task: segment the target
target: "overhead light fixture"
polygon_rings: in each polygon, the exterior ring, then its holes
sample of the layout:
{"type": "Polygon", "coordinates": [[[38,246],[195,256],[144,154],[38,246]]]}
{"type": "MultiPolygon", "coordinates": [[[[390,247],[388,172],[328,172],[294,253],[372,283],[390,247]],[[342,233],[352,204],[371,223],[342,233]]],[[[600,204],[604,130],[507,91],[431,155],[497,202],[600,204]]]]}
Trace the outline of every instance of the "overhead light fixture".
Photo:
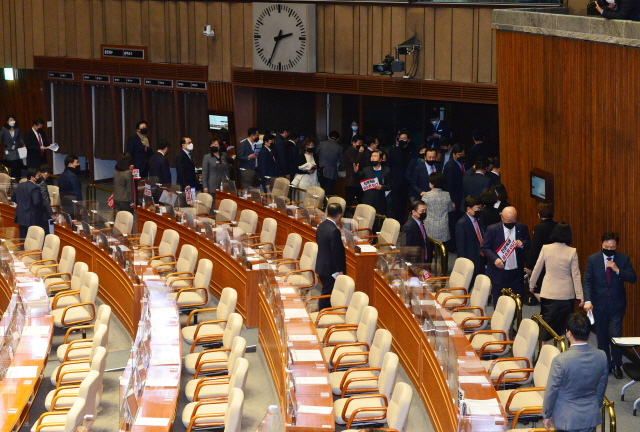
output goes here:
{"type": "Polygon", "coordinates": [[[14,79],[14,72],[13,68],[4,68],[4,77],[6,81],[13,81],[14,79]]]}

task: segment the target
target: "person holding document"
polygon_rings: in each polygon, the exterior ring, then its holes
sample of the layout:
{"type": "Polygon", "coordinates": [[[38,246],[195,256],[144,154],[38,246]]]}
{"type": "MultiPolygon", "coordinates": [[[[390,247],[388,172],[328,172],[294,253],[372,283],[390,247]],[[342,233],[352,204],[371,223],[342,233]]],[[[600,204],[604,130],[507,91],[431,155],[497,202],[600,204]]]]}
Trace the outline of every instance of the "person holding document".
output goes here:
{"type": "Polygon", "coordinates": [[[317,173],[318,161],[316,153],[316,139],[312,137],[309,137],[304,140],[302,147],[303,152],[298,156],[296,173],[292,183],[292,186],[306,190],[310,187],[319,185],[318,175],[317,173]]]}
{"type": "Polygon", "coordinates": [[[47,156],[45,151],[49,146],[49,142],[43,129],[44,125],[44,121],[38,117],[33,123],[32,129],[26,132],[24,138],[24,142],[27,149],[27,167],[39,169],[40,166],[47,163],[47,156]]]}
{"type": "Polygon", "coordinates": [[[386,195],[391,188],[391,176],[390,169],[385,166],[381,166],[381,152],[376,150],[371,153],[371,165],[360,170],[358,162],[353,164],[354,180],[358,181],[377,180],[373,182],[368,182],[364,185],[360,183],[363,190],[363,204],[368,204],[375,208],[377,214],[386,215],[387,210],[386,195]]]}

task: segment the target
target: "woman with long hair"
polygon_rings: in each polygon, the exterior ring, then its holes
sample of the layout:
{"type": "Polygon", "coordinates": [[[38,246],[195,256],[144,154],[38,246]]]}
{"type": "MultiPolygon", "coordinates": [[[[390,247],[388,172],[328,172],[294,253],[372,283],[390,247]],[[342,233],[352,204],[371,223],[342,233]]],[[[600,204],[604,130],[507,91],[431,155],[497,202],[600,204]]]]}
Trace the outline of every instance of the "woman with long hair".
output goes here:
{"type": "Polygon", "coordinates": [[[129,153],[125,153],[120,155],[116,164],[113,178],[114,188],[113,199],[116,211],[126,211],[133,212],[134,202],[133,177],[132,172],[133,167],[131,155],[129,153]]]}

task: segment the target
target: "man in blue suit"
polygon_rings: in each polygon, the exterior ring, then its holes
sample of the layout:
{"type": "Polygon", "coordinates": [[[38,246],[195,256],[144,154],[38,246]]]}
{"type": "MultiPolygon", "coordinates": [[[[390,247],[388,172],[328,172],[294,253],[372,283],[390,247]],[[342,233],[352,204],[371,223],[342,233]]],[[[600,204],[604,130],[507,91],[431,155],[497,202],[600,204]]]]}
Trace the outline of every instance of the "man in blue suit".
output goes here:
{"type": "Polygon", "coordinates": [[[527,225],[517,222],[517,210],[513,207],[506,207],[501,214],[501,223],[494,224],[488,227],[483,238],[482,251],[487,261],[486,275],[490,278],[492,285],[492,293],[494,309],[503,288],[511,288],[515,294],[522,294],[523,290],[524,269],[526,261],[526,253],[530,248],[530,238],[527,225]],[[501,251],[508,239],[515,244],[515,249],[510,255],[502,255],[501,251]]]}
{"type": "Polygon", "coordinates": [[[37,168],[30,167],[27,172],[28,181],[18,184],[11,198],[17,205],[14,221],[19,226],[20,238],[26,238],[30,226],[42,226],[44,222],[43,216],[46,214],[43,204],[42,196],[39,187],[36,183],[36,178],[40,172],[37,168]]]}
{"type": "Polygon", "coordinates": [[[263,138],[264,144],[258,155],[258,168],[262,182],[264,188],[265,186],[265,191],[271,177],[278,177],[279,167],[274,147],[275,137],[267,133],[263,138]]]}
{"type": "Polygon", "coordinates": [[[599,349],[605,352],[609,367],[609,372],[613,370],[615,378],[620,379],[624,376],[621,369],[622,359],[620,349],[615,346],[610,346],[611,337],[620,337],[622,333],[622,324],[626,309],[626,294],[624,282],[635,283],[637,276],[630,261],[629,256],[616,250],[619,243],[619,235],[614,232],[607,232],[602,235],[602,250],[589,256],[587,263],[584,280],[584,295],[585,303],[584,308],[587,312],[593,311],[599,349]]]}

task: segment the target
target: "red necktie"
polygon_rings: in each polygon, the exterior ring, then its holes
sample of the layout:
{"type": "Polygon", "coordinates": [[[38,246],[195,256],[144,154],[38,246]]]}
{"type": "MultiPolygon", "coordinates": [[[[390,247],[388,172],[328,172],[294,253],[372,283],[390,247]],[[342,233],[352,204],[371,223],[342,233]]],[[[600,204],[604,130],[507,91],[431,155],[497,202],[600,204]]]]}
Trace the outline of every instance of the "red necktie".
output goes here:
{"type": "MultiPolygon", "coordinates": [[[[607,283],[610,284],[611,279],[612,269],[611,267],[607,267],[605,272],[606,272],[607,283]]],[[[613,259],[611,257],[607,257],[607,262],[609,262],[613,259]]]]}
{"type": "MultiPolygon", "coordinates": [[[[481,246],[483,242],[481,233],[476,219],[474,217],[473,222],[477,237],[480,243],[481,246]]],[[[481,252],[481,256],[484,256],[483,252],[481,252]]]]}
{"type": "Polygon", "coordinates": [[[460,164],[461,170],[463,174],[465,173],[465,169],[463,164],[460,164]]]}
{"type": "MultiPolygon", "coordinates": [[[[419,221],[418,223],[420,227],[423,238],[425,245],[427,241],[426,236],[422,222],[419,221]]],[[[428,251],[426,247],[425,250],[425,260],[428,260],[428,251]]]]}
{"type": "MultiPolygon", "coordinates": [[[[42,140],[40,135],[36,130],[36,135],[38,139],[40,147],[42,147],[42,140]]],[[[41,156],[43,152],[43,151],[42,149],[41,152],[41,156]]]]}

